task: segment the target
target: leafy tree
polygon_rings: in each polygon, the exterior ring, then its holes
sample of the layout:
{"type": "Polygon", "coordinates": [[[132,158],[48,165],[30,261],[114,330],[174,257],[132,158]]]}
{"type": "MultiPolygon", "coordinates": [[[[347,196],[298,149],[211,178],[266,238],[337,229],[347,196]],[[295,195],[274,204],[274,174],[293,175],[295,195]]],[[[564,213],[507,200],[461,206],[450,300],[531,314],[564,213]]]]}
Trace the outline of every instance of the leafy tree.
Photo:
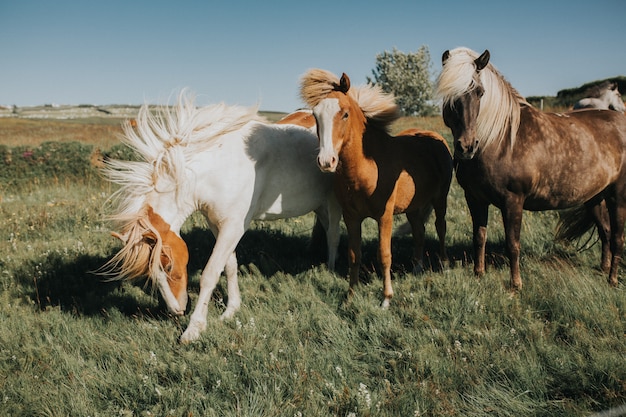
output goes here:
{"type": "Polygon", "coordinates": [[[383,91],[393,93],[400,108],[405,115],[429,115],[437,112],[437,108],[432,104],[434,89],[431,79],[431,61],[428,46],[422,45],[417,52],[403,53],[394,47],[392,51],[385,51],[376,56],[376,68],[372,70],[373,78],[367,77],[367,82],[376,85],[380,85],[383,91]]]}

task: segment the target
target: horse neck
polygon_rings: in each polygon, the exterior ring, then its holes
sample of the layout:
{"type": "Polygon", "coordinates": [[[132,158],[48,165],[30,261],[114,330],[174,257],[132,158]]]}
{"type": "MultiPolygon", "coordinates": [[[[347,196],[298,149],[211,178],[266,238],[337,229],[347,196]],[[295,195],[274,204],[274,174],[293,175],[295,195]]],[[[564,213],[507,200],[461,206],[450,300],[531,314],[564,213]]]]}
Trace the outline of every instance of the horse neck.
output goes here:
{"type": "Polygon", "coordinates": [[[352,121],[353,125],[349,130],[349,135],[345,138],[339,157],[342,167],[342,172],[353,180],[358,180],[366,177],[363,170],[368,170],[374,161],[368,155],[368,151],[372,146],[377,147],[376,143],[380,140],[379,130],[368,125],[364,117],[362,120],[358,120],[352,121]]]}

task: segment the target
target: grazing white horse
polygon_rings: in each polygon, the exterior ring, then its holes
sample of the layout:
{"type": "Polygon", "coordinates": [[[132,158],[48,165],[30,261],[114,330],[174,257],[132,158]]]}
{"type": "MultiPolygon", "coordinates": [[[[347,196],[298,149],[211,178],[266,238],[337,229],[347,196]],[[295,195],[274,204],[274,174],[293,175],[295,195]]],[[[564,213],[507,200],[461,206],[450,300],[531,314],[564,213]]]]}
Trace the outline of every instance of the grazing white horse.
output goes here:
{"type": "Polygon", "coordinates": [[[585,109],[589,108],[596,109],[609,109],[621,112],[626,112],[626,107],[622,99],[621,93],[619,92],[617,83],[605,82],[587,91],[589,96],[580,100],[574,104],[573,109],[585,109]]]}
{"type": "Polygon", "coordinates": [[[177,315],[184,314],[187,302],[187,248],[180,236],[180,229],[187,217],[197,210],[203,213],[217,241],[201,276],[199,297],[188,326],[180,338],[183,343],[197,339],[205,328],[209,302],[223,270],[226,274],[228,287],[228,303],[221,319],[231,318],[240,307],[241,302],[237,278],[237,263],[235,248],[252,221],[258,219],[271,220],[299,216],[314,211],[326,232],[328,251],[328,267],[333,270],[340,233],[341,209],[332,190],[332,175],[320,172],[316,163],[318,139],[309,129],[294,125],[268,124],[259,119],[255,109],[220,104],[197,108],[191,98],[182,92],[174,108],[162,107],[153,115],[147,105],[141,106],[135,127],[125,123],[123,141],[140,155],[141,161],[108,160],[105,172],[110,180],[122,186],[115,194],[118,205],[113,217],[122,229],[117,235],[125,245],[105,267],[108,272],[123,279],[146,275],[156,284],[171,313],[177,315]]]}

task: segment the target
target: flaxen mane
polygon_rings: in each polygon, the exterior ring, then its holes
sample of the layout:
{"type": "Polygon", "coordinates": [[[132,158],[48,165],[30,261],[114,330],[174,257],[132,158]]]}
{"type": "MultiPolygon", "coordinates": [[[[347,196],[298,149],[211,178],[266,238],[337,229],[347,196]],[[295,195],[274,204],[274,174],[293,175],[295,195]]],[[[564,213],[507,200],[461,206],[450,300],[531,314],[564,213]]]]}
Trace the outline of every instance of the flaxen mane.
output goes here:
{"type": "Polygon", "coordinates": [[[213,146],[218,138],[230,132],[238,130],[251,121],[260,119],[257,115],[257,109],[219,104],[196,108],[193,98],[183,92],[179,96],[177,104],[173,107],[165,106],[157,108],[153,113],[147,104],[141,107],[134,125],[127,121],[123,126],[123,135],[120,140],[137,153],[139,161],[127,161],[110,159],[105,161],[103,172],[110,181],[121,186],[110,199],[115,209],[109,217],[122,232],[118,235],[125,245],[102,269],[104,274],[121,278],[131,278],[152,274],[156,268],[160,268],[161,237],[149,220],[147,213],[146,198],[151,193],[173,193],[179,204],[187,197],[194,180],[190,175],[186,164],[193,156],[213,146]]]}
{"type": "MultiPolygon", "coordinates": [[[[520,111],[522,106],[531,106],[504,78],[490,62],[478,75],[484,89],[484,94],[481,100],[481,105],[477,120],[477,139],[482,142],[481,146],[485,147],[493,143],[499,144],[506,140],[508,134],[509,144],[512,148],[520,122],[520,111]]],[[[474,78],[476,71],[475,61],[479,55],[475,52],[466,48],[457,48],[450,51],[450,56],[445,62],[437,81],[437,95],[443,100],[444,105],[449,104],[453,106],[454,101],[465,93],[475,88],[477,84],[474,78]]]]}
{"type": "MultiPolygon", "coordinates": [[[[356,101],[366,117],[369,121],[385,127],[389,125],[400,117],[400,111],[396,103],[393,94],[383,92],[380,86],[367,84],[358,86],[351,86],[347,94],[356,101]]],[[[301,82],[301,97],[306,104],[312,108],[334,91],[338,90],[340,82],[339,78],[330,72],[322,69],[312,69],[303,75],[301,82]]]]}

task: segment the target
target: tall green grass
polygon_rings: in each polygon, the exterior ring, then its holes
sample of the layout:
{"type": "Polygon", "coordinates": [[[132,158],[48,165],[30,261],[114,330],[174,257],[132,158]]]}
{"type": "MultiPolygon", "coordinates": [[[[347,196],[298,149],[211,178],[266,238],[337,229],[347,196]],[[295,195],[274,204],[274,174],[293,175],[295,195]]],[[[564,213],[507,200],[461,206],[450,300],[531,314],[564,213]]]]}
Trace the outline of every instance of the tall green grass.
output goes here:
{"type": "MultiPolygon", "coordinates": [[[[232,321],[218,321],[228,296],[224,281],[219,284],[210,306],[207,330],[197,342],[182,346],[176,341],[188,323],[188,317],[170,318],[155,292],[144,282],[105,282],[93,273],[120,248],[103,219],[111,189],[88,163],[91,147],[56,144],[60,158],[50,156],[45,162],[55,167],[32,164],[30,173],[10,172],[1,178],[0,231],[0,409],[5,416],[472,416],[583,416],[626,403],[626,299],[623,286],[611,289],[599,269],[599,247],[584,252],[552,242],[557,213],[525,213],[522,234],[522,271],[525,290],[514,296],[507,291],[508,270],[499,211],[490,211],[487,275],[479,279],[473,276],[471,261],[471,223],[459,186],[453,181],[448,214],[448,244],[454,267],[446,271],[433,270],[417,276],[410,272],[411,236],[393,238],[395,297],[389,310],[380,309],[382,283],[376,274],[376,227],[374,221],[365,221],[363,283],[350,300],[346,299],[346,238],[342,237],[337,273],[332,273],[310,257],[308,243],[314,220],[312,215],[285,221],[256,223],[237,247],[243,305],[232,321]],[[43,174],[56,168],[54,177],[43,174]]],[[[190,250],[190,305],[197,300],[200,273],[214,243],[201,216],[193,215],[181,230],[190,250]]],[[[434,259],[437,243],[432,221],[428,226],[427,259],[434,259]]]]}

